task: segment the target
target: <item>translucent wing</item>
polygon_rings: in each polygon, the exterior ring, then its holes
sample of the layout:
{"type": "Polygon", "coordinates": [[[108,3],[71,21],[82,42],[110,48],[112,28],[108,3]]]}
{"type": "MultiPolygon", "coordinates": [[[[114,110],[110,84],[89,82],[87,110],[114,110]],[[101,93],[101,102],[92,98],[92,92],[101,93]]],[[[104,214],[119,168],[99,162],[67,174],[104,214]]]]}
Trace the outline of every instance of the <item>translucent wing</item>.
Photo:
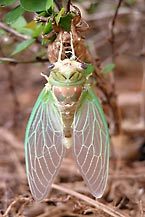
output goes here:
{"type": "Polygon", "coordinates": [[[33,196],[35,200],[39,201],[46,197],[50,189],[52,183],[57,173],[59,168],[65,151],[62,142],[64,137],[63,132],[63,125],[61,115],[55,104],[55,100],[52,92],[47,90],[44,88],[39,96],[37,101],[32,111],[28,124],[26,132],[25,143],[25,147],[26,167],[29,185],[33,196]]]}
{"type": "Polygon", "coordinates": [[[89,88],[83,92],[79,105],[77,109],[74,117],[73,128],[73,150],[76,161],[82,176],[87,185],[91,192],[95,197],[100,198],[104,191],[106,184],[108,174],[109,152],[109,136],[108,129],[104,114],[102,110],[101,106],[95,94],[91,88],[89,88]]]}

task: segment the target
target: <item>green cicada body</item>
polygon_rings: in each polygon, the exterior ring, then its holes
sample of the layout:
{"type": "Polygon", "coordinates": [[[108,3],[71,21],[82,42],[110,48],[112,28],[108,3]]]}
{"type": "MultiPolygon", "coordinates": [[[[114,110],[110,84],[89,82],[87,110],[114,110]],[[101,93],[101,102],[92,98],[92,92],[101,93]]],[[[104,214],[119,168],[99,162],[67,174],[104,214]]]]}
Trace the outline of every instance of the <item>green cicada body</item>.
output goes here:
{"type": "Polygon", "coordinates": [[[84,65],[76,60],[64,59],[55,63],[49,77],[45,76],[47,80],[46,85],[40,94],[32,111],[28,124],[26,132],[25,143],[26,167],[29,185],[33,196],[37,201],[44,199],[47,195],[56,176],[60,167],[66,149],[72,148],[74,157],[81,174],[91,193],[97,198],[101,197],[104,191],[107,182],[109,158],[109,135],[106,120],[100,104],[91,86],[87,82],[87,77],[84,72],[84,65]]]}

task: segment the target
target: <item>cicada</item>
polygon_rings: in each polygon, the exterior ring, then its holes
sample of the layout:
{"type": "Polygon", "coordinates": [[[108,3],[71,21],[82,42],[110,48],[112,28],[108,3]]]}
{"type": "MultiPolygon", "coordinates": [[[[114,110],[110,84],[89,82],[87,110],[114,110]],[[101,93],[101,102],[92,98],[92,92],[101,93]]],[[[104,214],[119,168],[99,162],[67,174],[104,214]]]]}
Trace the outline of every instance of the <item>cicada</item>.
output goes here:
{"type": "Polygon", "coordinates": [[[80,62],[74,57],[61,60],[62,46],[61,48],[58,61],[54,63],[49,76],[44,75],[47,80],[47,82],[40,94],[34,106],[27,126],[25,140],[25,146],[26,168],[28,180],[31,192],[35,200],[40,201],[45,198],[48,194],[61,165],[61,163],[67,149],[72,149],[73,155],[80,172],[85,182],[93,196],[100,198],[104,192],[107,181],[109,158],[109,134],[106,119],[103,110],[97,97],[92,87],[88,82],[88,73],[85,73],[85,64],[80,62]]]}

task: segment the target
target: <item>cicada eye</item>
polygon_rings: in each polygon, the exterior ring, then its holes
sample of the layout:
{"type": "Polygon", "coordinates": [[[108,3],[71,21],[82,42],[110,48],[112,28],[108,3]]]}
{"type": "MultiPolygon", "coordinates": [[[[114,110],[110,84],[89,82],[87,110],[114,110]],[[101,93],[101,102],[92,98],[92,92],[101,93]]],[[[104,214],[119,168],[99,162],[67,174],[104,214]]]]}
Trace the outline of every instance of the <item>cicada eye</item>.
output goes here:
{"type": "Polygon", "coordinates": [[[86,63],[82,63],[81,66],[81,68],[86,69],[87,69],[87,64],[86,63]]]}
{"type": "Polygon", "coordinates": [[[54,68],[54,64],[50,64],[48,67],[49,70],[54,68]]]}

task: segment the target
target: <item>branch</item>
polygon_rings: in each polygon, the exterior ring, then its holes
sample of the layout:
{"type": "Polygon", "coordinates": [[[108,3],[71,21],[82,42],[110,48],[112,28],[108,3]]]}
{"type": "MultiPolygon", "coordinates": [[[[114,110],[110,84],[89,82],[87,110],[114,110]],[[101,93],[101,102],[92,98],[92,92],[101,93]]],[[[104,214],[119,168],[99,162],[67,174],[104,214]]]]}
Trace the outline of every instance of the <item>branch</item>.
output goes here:
{"type": "Polygon", "coordinates": [[[2,22],[0,22],[0,28],[1,28],[10,33],[14,35],[19,38],[24,39],[24,40],[31,39],[31,37],[30,36],[18,33],[18,32],[7,25],[2,22]]]}
{"type": "Polygon", "coordinates": [[[28,60],[19,60],[12,58],[0,57],[0,61],[7,63],[18,64],[27,64],[31,63],[44,62],[49,62],[48,59],[49,58],[40,59],[42,58],[36,57],[36,59],[28,60]]]}
{"type": "Polygon", "coordinates": [[[61,10],[62,5],[59,4],[61,3],[57,0],[54,0],[56,7],[57,5],[58,10],[61,10]]]}
{"type": "MultiPolygon", "coordinates": [[[[109,42],[110,40],[112,51],[112,61],[114,62],[115,53],[114,51],[115,37],[114,30],[116,22],[117,17],[118,15],[119,9],[123,0],[118,0],[118,4],[114,15],[111,23],[111,27],[110,31],[111,35],[109,42]]],[[[121,126],[120,121],[121,123],[120,119],[121,119],[120,115],[120,111],[116,102],[116,95],[114,94],[114,99],[112,98],[114,102],[115,99],[115,112],[116,110],[115,115],[114,124],[116,128],[117,133],[120,133],[120,124],[121,126]]],[[[113,91],[114,92],[115,92],[115,80],[113,72],[113,70],[110,74],[110,81],[113,91]]]]}
{"type": "Polygon", "coordinates": [[[4,217],[10,216],[8,215],[10,214],[12,209],[19,204],[19,205],[22,204],[21,206],[24,205],[28,204],[32,201],[31,200],[30,198],[19,197],[17,198],[13,201],[11,203],[8,207],[3,216],[4,217]]]}
{"type": "Polygon", "coordinates": [[[80,199],[93,206],[100,210],[104,211],[106,213],[110,215],[108,216],[117,217],[124,217],[124,215],[115,210],[117,209],[114,208],[109,206],[97,201],[98,200],[95,200],[89,197],[79,193],[72,190],[59,185],[53,184],[52,187],[57,190],[64,192],[73,196],[80,199]]]}
{"type": "Polygon", "coordinates": [[[111,34],[111,38],[110,43],[111,41],[113,47],[115,40],[115,36],[114,31],[116,20],[118,15],[119,9],[123,0],[119,0],[115,13],[113,18],[111,22],[111,29],[110,30],[111,34]]]}
{"type": "Polygon", "coordinates": [[[67,13],[71,11],[70,10],[71,0],[68,0],[67,5],[67,12],[66,10],[67,13]]]}

